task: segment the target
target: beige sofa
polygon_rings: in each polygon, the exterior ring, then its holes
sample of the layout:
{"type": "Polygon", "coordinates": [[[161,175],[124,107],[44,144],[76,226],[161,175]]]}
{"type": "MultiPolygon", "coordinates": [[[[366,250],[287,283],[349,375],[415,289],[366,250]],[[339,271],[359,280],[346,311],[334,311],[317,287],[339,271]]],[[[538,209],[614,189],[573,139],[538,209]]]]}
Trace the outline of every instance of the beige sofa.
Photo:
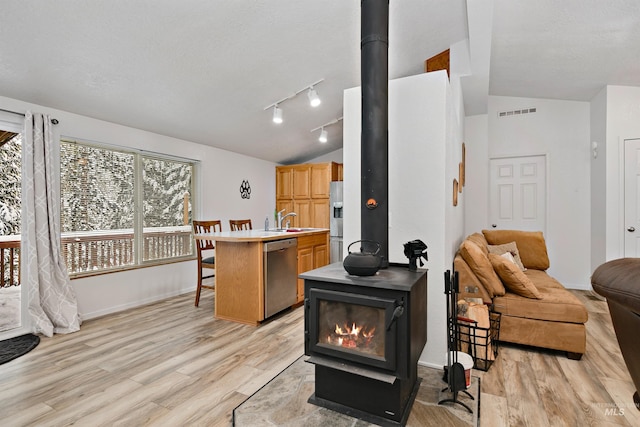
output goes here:
{"type": "Polygon", "coordinates": [[[492,303],[495,311],[501,313],[500,341],[566,351],[569,358],[579,360],[585,351],[586,343],[585,324],[588,318],[587,310],[575,295],[546,273],[549,263],[545,240],[541,232],[528,232],[513,230],[483,230],[482,234],[474,233],[463,241],[454,260],[454,268],[459,274],[459,298],[481,298],[486,303],[492,303]]]}

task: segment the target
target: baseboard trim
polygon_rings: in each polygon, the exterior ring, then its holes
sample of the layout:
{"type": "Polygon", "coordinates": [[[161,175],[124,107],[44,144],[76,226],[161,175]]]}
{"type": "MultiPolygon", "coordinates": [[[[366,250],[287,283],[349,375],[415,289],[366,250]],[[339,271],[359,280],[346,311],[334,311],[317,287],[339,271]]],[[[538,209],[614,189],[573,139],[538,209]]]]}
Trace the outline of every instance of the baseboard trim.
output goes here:
{"type": "Polygon", "coordinates": [[[109,307],[91,312],[85,313],[80,313],[80,318],[83,320],[88,320],[119,312],[133,308],[145,305],[180,295],[195,291],[191,285],[190,287],[181,289],[166,293],[157,295],[141,300],[129,302],[121,305],[109,307]]]}

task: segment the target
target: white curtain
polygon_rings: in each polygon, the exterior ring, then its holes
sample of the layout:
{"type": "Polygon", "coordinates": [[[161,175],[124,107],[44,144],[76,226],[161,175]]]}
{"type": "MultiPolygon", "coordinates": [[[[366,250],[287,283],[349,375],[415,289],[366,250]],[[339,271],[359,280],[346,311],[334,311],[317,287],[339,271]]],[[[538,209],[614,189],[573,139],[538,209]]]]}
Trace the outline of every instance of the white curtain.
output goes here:
{"type": "Polygon", "coordinates": [[[54,136],[54,129],[49,116],[27,112],[25,116],[25,129],[23,137],[22,158],[22,235],[21,240],[22,283],[28,287],[29,299],[29,311],[34,332],[50,337],[55,333],[70,333],[80,329],[80,322],[75,294],[70,282],[62,255],[60,242],[59,175],[57,166],[59,162],[59,141],[54,136]]]}

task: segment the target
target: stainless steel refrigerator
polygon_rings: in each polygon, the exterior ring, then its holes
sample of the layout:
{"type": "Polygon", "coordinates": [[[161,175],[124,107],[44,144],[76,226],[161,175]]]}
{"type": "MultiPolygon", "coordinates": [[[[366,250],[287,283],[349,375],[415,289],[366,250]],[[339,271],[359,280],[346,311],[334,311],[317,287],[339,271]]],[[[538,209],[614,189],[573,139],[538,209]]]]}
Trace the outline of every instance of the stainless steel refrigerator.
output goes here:
{"type": "Polygon", "coordinates": [[[343,258],[343,181],[332,181],[330,184],[330,263],[342,262],[343,258]]]}

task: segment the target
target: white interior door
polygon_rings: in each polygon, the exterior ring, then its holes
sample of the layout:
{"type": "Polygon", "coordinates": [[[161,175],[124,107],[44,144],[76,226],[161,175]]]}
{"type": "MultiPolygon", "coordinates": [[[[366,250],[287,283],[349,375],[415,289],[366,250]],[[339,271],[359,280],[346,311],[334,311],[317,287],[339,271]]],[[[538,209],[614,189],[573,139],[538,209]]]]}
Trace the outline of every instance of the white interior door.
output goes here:
{"type": "Polygon", "coordinates": [[[624,225],[625,227],[624,237],[625,248],[624,257],[640,257],[640,154],[640,139],[625,140],[624,157],[625,161],[624,165],[625,177],[624,189],[625,221],[624,225]]]}
{"type": "Polygon", "coordinates": [[[546,156],[527,156],[495,159],[490,159],[490,211],[489,216],[491,228],[524,230],[529,231],[545,231],[546,223],[546,156]]]}

